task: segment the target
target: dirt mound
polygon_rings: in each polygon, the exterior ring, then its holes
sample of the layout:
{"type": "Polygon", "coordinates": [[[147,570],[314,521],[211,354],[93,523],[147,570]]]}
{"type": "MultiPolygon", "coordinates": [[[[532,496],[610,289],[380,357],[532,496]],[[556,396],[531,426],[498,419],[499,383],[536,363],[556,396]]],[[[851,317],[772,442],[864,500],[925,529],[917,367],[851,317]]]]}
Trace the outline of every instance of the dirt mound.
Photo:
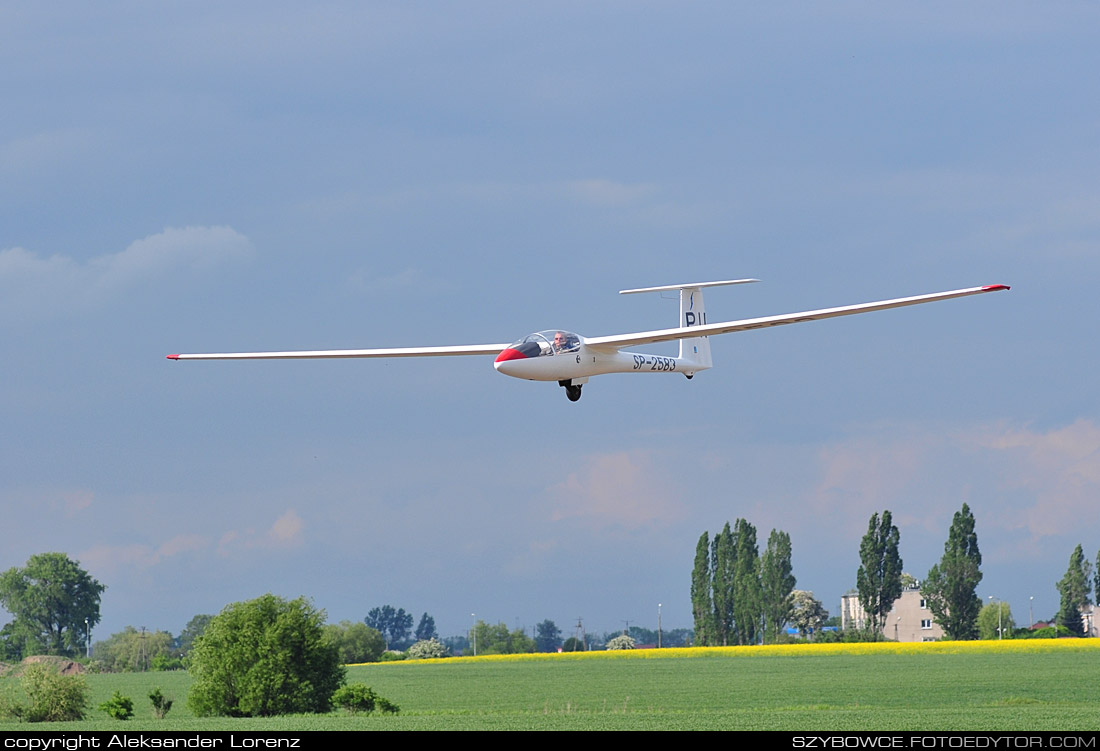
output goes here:
{"type": "Polygon", "coordinates": [[[45,664],[55,667],[63,675],[84,674],[86,671],[83,665],[68,658],[56,656],[41,655],[27,657],[22,660],[21,666],[26,666],[32,664],[45,664]]]}

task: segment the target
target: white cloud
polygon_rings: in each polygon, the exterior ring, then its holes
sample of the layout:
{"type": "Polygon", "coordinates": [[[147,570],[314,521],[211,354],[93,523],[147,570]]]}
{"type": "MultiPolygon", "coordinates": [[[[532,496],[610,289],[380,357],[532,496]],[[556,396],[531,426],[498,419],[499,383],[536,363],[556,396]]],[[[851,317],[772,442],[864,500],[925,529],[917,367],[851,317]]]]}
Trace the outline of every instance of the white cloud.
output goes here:
{"type": "Polygon", "coordinates": [[[267,535],[268,539],[272,542],[281,545],[298,545],[302,543],[302,532],[305,524],[293,509],[289,509],[274,522],[267,535]]]}
{"type": "Polygon", "coordinates": [[[153,567],[165,560],[184,553],[206,549],[210,544],[210,539],[204,536],[195,534],[179,534],[156,546],[135,543],[127,545],[101,545],[93,547],[80,555],[80,559],[89,569],[94,569],[101,575],[125,568],[133,568],[144,569],[153,567]]]}
{"type": "Polygon", "coordinates": [[[229,530],[222,534],[218,544],[218,554],[225,556],[232,555],[242,550],[284,548],[301,546],[304,541],[303,533],[304,522],[293,509],[288,509],[265,530],[249,527],[242,530],[229,530]]]}
{"type": "Polygon", "coordinates": [[[1022,493],[1029,499],[1024,508],[1004,508],[1005,523],[1026,528],[1033,537],[1064,534],[1079,531],[1096,524],[1096,501],[1100,494],[1100,428],[1092,420],[1081,418],[1070,425],[1046,431],[1038,431],[1027,428],[998,427],[979,432],[969,439],[997,458],[998,486],[1022,493]]]}
{"type": "Polygon", "coordinates": [[[1027,544],[1035,546],[1041,538],[1075,533],[1088,535],[1096,532],[1095,498],[1100,497],[1100,426],[1083,417],[1070,425],[1045,431],[999,424],[968,429],[910,428],[882,429],[870,437],[834,443],[819,449],[820,479],[809,500],[817,512],[842,516],[852,523],[886,507],[894,511],[898,524],[917,525],[929,530],[945,529],[953,512],[965,501],[981,509],[981,524],[1022,534],[1027,544]]]}
{"type": "Polygon", "coordinates": [[[50,316],[101,303],[132,288],[184,272],[205,273],[225,263],[246,259],[252,255],[253,247],[248,238],[229,227],[166,228],[163,232],[136,241],[120,252],[98,256],[83,263],[71,256],[58,254],[44,257],[20,247],[0,251],[0,309],[8,316],[50,316]]]}
{"type": "Polygon", "coordinates": [[[658,520],[666,520],[680,516],[681,507],[676,495],[663,477],[650,468],[650,455],[646,452],[619,452],[590,457],[580,470],[566,474],[562,481],[548,488],[551,508],[551,520],[558,521],[571,518],[580,518],[600,524],[637,528],[658,520]]]}
{"type": "Polygon", "coordinates": [[[264,530],[249,528],[242,530],[229,530],[221,534],[216,543],[212,536],[194,533],[179,533],[158,544],[136,543],[121,545],[97,545],[80,554],[80,560],[100,575],[108,574],[123,568],[149,569],[171,559],[190,553],[203,553],[214,548],[220,555],[227,556],[245,551],[281,549],[300,546],[303,542],[304,522],[293,509],[289,509],[264,530]]]}

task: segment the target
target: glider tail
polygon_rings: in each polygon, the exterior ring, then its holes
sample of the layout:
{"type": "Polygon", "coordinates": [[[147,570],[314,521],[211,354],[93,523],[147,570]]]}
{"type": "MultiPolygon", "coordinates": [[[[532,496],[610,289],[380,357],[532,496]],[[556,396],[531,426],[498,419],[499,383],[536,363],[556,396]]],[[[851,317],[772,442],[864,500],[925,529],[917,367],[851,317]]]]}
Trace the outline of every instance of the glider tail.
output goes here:
{"type": "MultiPolygon", "coordinates": [[[[704,325],[707,321],[702,291],[704,287],[726,286],[756,282],[760,280],[750,278],[746,279],[700,282],[621,290],[619,294],[629,294],[647,292],[680,290],[680,313],[677,328],[687,328],[704,325]]],[[[711,351],[709,337],[701,336],[681,339],[679,358],[684,362],[680,366],[689,377],[695,373],[712,367],[711,351]]]]}
{"type": "MultiPolygon", "coordinates": [[[[707,324],[702,288],[697,286],[680,287],[680,306],[679,327],[689,327],[707,324]]],[[[680,339],[679,358],[684,361],[685,369],[692,372],[712,368],[712,360],[709,336],[680,339]]]]}

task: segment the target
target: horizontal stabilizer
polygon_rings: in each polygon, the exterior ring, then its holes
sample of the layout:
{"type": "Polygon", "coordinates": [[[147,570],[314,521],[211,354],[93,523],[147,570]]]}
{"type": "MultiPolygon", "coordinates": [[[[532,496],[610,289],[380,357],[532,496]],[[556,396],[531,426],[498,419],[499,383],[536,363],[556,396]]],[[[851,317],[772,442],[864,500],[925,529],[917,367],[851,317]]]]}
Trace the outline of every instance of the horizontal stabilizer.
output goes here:
{"type": "Polygon", "coordinates": [[[677,290],[732,285],[760,282],[760,279],[748,278],[745,279],[718,281],[678,284],[632,289],[620,290],[619,294],[628,294],[677,290]]]}

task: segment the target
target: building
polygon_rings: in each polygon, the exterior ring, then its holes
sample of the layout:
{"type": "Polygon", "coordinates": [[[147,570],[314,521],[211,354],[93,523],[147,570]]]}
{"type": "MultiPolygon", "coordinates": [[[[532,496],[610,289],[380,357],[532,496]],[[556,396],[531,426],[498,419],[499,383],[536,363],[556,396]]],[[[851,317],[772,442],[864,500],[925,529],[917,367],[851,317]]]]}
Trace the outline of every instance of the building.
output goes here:
{"type": "MultiPolygon", "coordinates": [[[[918,588],[910,588],[902,591],[901,595],[894,603],[890,612],[886,617],[882,632],[887,639],[903,642],[915,642],[936,641],[944,637],[943,628],[937,623],[922,594],[918,588]]],[[[842,628],[861,630],[867,627],[868,620],[867,615],[859,601],[857,592],[850,592],[841,597],[841,616],[842,628]]]]}

